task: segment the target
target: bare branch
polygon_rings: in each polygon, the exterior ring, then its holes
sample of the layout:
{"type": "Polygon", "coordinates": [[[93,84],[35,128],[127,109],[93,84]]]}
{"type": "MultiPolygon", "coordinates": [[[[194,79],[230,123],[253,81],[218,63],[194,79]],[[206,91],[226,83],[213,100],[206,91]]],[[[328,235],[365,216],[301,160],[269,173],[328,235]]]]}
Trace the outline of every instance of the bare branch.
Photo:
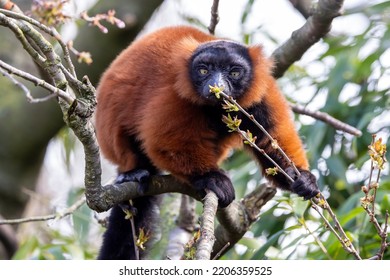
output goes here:
{"type": "Polygon", "coordinates": [[[6,16],[2,13],[0,13],[0,25],[6,26],[7,27],[14,33],[17,38],[21,43],[23,47],[34,60],[36,63],[42,67],[46,61],[44,57],[34,48],[26,37],[26,35],[23,31],[20,26],[19,21],[15,21],[6,16]]]}
{"type": "Polygon", "coordinates": [[[119,28],[123,28],[125,27],[125,23],[121,20],[115,17],[115,12],[114,10],[110,10],[105,14],[98,14],[94,16],[90,17],[87,13],[86,11],[82,12],[80,16],[84,20],[88,22],[92,25],[98,27],[101,32],[104,33],[108,33],[108,29],[103,25],[101,23],[102,19],[112,24],[117,26],[119,28]]]}
{"type": "Polygon", "coordinates": [[[311,199],[312,204],[312,208],[319,214],[326,224],[328,228],[332,231],[346,251],[351,254],[357,259],[360,260],[362,259],[358,252],[355,248],[343,229],[337,217],[324,197],[320,192],[318,196],[311,199]],[[330,222],[324,216],[319,209],[320,207],[325,210],[330,216],[334,223],[333,227],[330,222]]]}
{"type": "Polygon", "coordinates": [[[361,136],[362,132],[356,128],[333,117],[326,113],[318,111],[312,111],[308,109],[303,106],[296,104],[290,104],[291,108],[292,108],[293,112],[309,116],[328,124],[334,127],[335,129],[343,131],[351,134],[357,136],[361,136]]]}
{"type": "Polygon", "coordinates": [[[213,3],[211,10],[211,17],[210,24],[208,28],[210,34],[214,35],[215,34],[215,30],[217,23],[218,25],[219,19],[218,8],[219,4],[219,0],[214,0],[213,3]]]}
{"type": "Polygon", "coordinates": [[[23,90],[26,94],[27,99],[31,102],[34,103],[45,101],[48,99],[58,96],[59,97],[66,101],[69,105],[73,103],[74,99],[69,96],[69,94],[62,90],[33,75],[18,69],[0,60],[0,68],[4,69],[7,73],[15,75],[20,77],[33,83],[37,86],[39,86],[51,92],[52,94],[42,99],[35,99],[30,95],[29,90],[27,94],[25,90],[23,90]]]}
{"type": "Polygon", "coordinates": [[[215,216],[218,206],[218,199],[214,192],[205,190],[208,192],[204,198],[203,207],[203,212],[201,220],[200,236],[198,241],[196,245],[197,249],[195,258],[198,260],[209,260],[212,252],[213,246],[215,241],[214,228],[214,220],[215,216]]]}
{"type": "Polygon", "coordinates": [[[374,226],[376,230],[378,235],[381,239],[381,245],[379,251],[370,259],[383,259],[384,253],[388,246],[387,240],[388,234],[387,232],[389,215],[388,210],[386,210],[385,219],[383,229],[378,220],[376,216],[375,209],[376,200],[377,196],[377,190],[379,187],[379,181],[381,172],[384,168],[385,163],[387,162],[386,157],[387,148],[385,144],[382,143],[382,138],[376,139],[375,133],[372,137],[372,141],[368,148],[368,152],[370,156],[371,166],[370,173],[367,185],[362,187],[362,191],[366,194],[361,200],[361,204],[363,208],[369,216],[369,220],[374,226]],[[374,170],[377,170],[377,175],[374,181],[373,176],[374,170]]]}
{"type": "MultiPolygon", "coordinates": [[[[219,88],[210,86],[210,91],[214,93],[217,98],[223,97],[224,100],[227,105],[226,108],[227,111],[231,110],[232,105],[238,109],[233,109],[241,112],[258,127],[271,142],[275,147],[275,148],[289,164],[293,169],[297,176],[301,175],[299,171],[296,167],[294,163],[277,143],[277,142],[262,125],[255,119],[253,115],[249,114],[235,99],[224,92],[219,88]]],[[[250,146],[258,151],[266,157],[290,182],[294,181],[289,174],[288,174],[270,157],[266,154],[264,150],[259,147],[248,138],[247,133],[243,132],[236,126],[236,130],[245,140],[250,146]]]]}
{"type": "Polygon", "coordinates": [[[42,216],[31,217],[18,219],[6,220],[0,220],[0,225],[7,224],[18,224],[30,222],[45,221],[57,219],[61,219],[67,216],[72,214],[84,204],[86,200],[84,196],[81,197],[81,198],[68,208],[62,211],[57,212],[53,214],[42,216]]]}
{"type": "Polygon", "coordinates": [[[224,247],[222,247],[220,251],[215,254],[215,255],[212,259],[212,260],[216,260],[220,258],[228,249],[231,245],[229,241],[228,243],[226,243],[224,247]]]}
{"type": "Polygon", "coordinates": [[[10,74],[6,71],[4,71],[1,67],[0,69],[0,73],[4,76],[11,80],[11,81],[14,85],[18,87],[25,93],[26,97],[30,103],[31,102],[35,99],[31,96],[31,93],[29,89],[23,84],[18,81],[10,74]]]}
{"type": "Polygon", "coordinates": [[[312,14],[301,28],[293,32],[291,38],[273,52],[272,56],[275,62],[275,66],[273,76],[276,78],[283,76],[284,72],[295,62],[299,60],[306,51],[328,33],[331,27],[331,24],[334,18],[339,16],[344,2],[343,0],[319,0],[316,7],[313,10],[312,14]]]}
{"type": "Polygon", "coordinates": [[[23,13],[22,12],[16,4],[9,0],[0,0],[0,8],[12,11],[19,13],[23,13]]]}
{"type": "MultiPolygon", "coordinates": [[[[53,46],[29,23],[19,20],[12,19],[8,17],[0,10],[0,24],[10,28],[21,42],[23,46],[33,59],[35,63],[41,67],[53,80],[56,90],[51,90],[59,95],[59,104],[65,115],[66,115],[70,104],[73,104],[74,98],[70,95],[70,91],[67,91],[67,81],[62,71],[58,65],[61,64],[61,59],[55,52],[53,46]]],[[[75,106],[77,110],[74,111],[78,112],[82,110],[75,106]]],[[[36,81],[36,78],[32,79],[36,81]]],[[[37,84],[41,86],[41,83],[37,84]]]]}
{"type": "MultiPolygon", "coordinates": [[[[47,83],[30,75],[25,75],[18,70],[11,67],[4,63],[0,64],[1,67],[11,74],[18,75],[56,93],[60,97],[58,101],[66,122],[73,131],[84,146],[86,164],[85,179],[87,205],[98,205],[99,203],[91,200],[90,198],[104,200],[104,197],[98,194],[105,193],[101,184],[101,167],[99,149],[96,139],[94,128],[90,120],[93,111],[96,104],[95,94],[95,90],[86,77],[80,82],[75,82],[75,77],[73,67],[69,66],[70,71],[65,71],[62,66],[60,57],[55,53],[52,45],[28,22],[9,18],[0,10],[0,24],[13,29],[14,33],[18,36],[36,63],[43,69],[49,73],[53,80],[54,86],[47,83]],[[30,48],[29,42],[25,39],[27,36],[33,41],[42,53],[44,57],[39,54],[35,55],[34,49],[30,48]],[[67,92],[69,83],[73,86],[77,96],[84,98],[82,99],[75,99],[67,92]]],[[[114,205],[109,203],[110,207],[105,207],[101,208],[92,206],[91,209],[100,209],[107,210],[114,205]]],[[[117,203],[124,200],[115,200],[116,204],[117,203]]],[[[71,65],[70,57],[67,62],[71,65]]],[[[68,52],[64,46],[65,52],[68,52]]]]}
{"type": "Polygon", "coordinates": [[[262,184],[262,185],[246,196],[240,202],[234,201],[227,207],[217,211],[217,216],[219,224],[215,231],[216,240],[213,249],[212,258],[215,258],[218,252],[225,251],[232,247],[244,236],[251,224],[257,221],[259,217],[260,210],[267,202],[273,198],[276,193],[276,189],[268,184],[262,184]],[[225,244],[229,244],[227,248],[225,244]]]}
{"type": "Polygon", "coordinates": [[[55,28],[50,28],[42,24],[38,21],[32,18],[18,12],[13,12],[8,10],[2,9],[0,9],[0,13],[1,13],[11,18],[15,19],[22,20],[38,28],[47,34],[53,37],[60,45],[63,51],[64,55],[64,59],[69,70],[71,74],[74,78],[78,78],[76,76],[75,69],[71,60],[68,46],[67,45],[62,39],[60,34],[59,34],[55,28]]]}
{"type": "Polygon", "coordinates": [[[311,10],[312,0],[289,0],[289,1],[297,11],[299,11],[303,17],[307,19],[311,14],[311,10]]]}

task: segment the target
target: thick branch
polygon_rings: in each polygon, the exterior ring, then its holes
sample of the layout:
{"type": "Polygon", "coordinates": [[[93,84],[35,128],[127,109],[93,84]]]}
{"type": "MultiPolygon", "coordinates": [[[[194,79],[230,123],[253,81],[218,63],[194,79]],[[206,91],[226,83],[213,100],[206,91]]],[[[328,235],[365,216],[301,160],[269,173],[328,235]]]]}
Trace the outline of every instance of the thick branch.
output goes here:
{"type": "Polygon", "coordinates": [[[289,1],[298,12],[300,12],[303,17],[307,19],[311,14],[311,8],[312,0],[289,0],[289,1]]]}
{"type": "Polygon", "coordinates": [[[217,217],[220,224],[215,231],[216,240],[213,249],[212,258],[223,249],[227,250],[234,246],[243,236],[248,230],[251,225],[258,220],[259,214],[261,209],[267,202],[273,198],[276,193],[276,189],[266,184],[262,184],[261,186],[248,195],[240,202],[235,201],[227,207],[223,209],[219,209],[217,213],[217,217]],[[227,247],[226,244],[230,244],[227,247]]]}
{"type": "Polygon", "coordinates": [[[210,258],[213,247],[215,241],[214,228],[214,220],[218,206],[218,199],[214,192],[209,191],[206,195],[203,200],[203,212],[201,220],[200,236],[198,241],[196,245],[197,249],[196,252],[196,256],[195,256],[197,260],[209,260],[210,258]]]}
{"type": "Polygon", "coordinates": [[[218,8],[219,4],[219,0],[214,0],[213,3],[211,10],[211,17],[210,24],[208,28],[210,34],[214,35],[215,34],[215,30],[217,23],[218,25],[219,19],[218,8]]]}
{"type": "MultiPolygon", "coordinates": [[[[137,182],[128,182],[120,184],[115,184],[102,186],[99,184],[93,184],[94,179],[93,177],[86,175],[87,179],[86,180],[86,194],[88,206],[94,210],[100,212],[109,210],[111,207],[121,202],[143,196],[150,196],[168,193],[178,193],[185,194],[196,199],[196,200],[201,201],[202,197],[198,194],[194,188],[188,185],[181,183],[172,176],[168,175],[152,176],[147,192],[141,193],[137,182]]],[[[90,167],[93,172],[94,167],[90,167]]],[[[88,173],[92,175],[90,170],[88,173]]]]}
{"type": "Polygon", "coordinates": [[[12,11],[11,9],[11,11],[4,9],[0,9],[0,12],[5,15],[11,18],[19,20],[24,21],[38,28],[47,34],[53,37],[60,45],[62,49],[64,54],[64,58],[68,68],[69,66],[69,70],[74,77],[76,77],[76,75],[75,70],[70,58],[70,55],[68,47],[65,43],[61,38],[61,36],[57,31],[55,28],[50,28],[42,24],[38,21],[21,13],[21,12],[16,10],[12,11]]]}
{"type": "Polygon", "coordinates": [[[299,60],[308,49],[317,42],[329,32],[333,19],[341,14],[341,10],[344,0],[320,0],[317,5],[313,10],[313,14],[309,17],[304,25],[299,29],[293,32],[291,38],[273,52],[272,56],[275,62],[275,67],[273,75],[276,78],[283,76],[284,72],[295,62],[299,60]]]}

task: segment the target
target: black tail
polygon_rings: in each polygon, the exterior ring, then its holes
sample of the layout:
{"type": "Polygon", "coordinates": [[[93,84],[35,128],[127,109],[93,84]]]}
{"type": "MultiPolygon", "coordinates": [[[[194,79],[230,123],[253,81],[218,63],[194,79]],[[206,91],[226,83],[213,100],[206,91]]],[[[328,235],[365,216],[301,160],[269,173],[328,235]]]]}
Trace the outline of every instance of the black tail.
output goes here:
{"type": "MultiPolygon", "coordinates": [[[[135,242],[133,239],[132,227],[129,219],[125,219],[125,215],[126,215],[120,206],[116,206],[112,208],[109,218],[108,227],[103,237],[103,242],[98,259],[103,260],[132,260],[137,259],[134,247],[135,242]]],[[[145,196],[133,200],[133,206],[136,210],[134,221],[136,231],[135,236],[139,236],[139,231],[142,227],[145,233],[153,234],[153,227],[156,226],[158,213],[157,208],[157,197],[145,196]]],[[[140,258],[143,258],[144,253],[140,248],[140,258]]],[[[146,245],[146,247],[152,242],[148,241],[146,245]]]]}

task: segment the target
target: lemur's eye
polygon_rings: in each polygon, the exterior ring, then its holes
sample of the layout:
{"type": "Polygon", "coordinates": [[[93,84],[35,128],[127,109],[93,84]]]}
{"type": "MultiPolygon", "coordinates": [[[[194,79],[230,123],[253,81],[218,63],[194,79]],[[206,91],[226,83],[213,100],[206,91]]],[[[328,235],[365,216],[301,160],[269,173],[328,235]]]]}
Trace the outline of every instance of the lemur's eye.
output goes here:
{"type": "Polygon", "coordinates": [[[198,70],[201,75],[206,75],[208,72],[208,70],[204,68],[201,68],[198,70]]]}
{"type": "Polygon", "coordinates": [[[230,74],[233,78],[238,78],[240,76],[241,72],[239,71],[231,71],[230,74]]]}

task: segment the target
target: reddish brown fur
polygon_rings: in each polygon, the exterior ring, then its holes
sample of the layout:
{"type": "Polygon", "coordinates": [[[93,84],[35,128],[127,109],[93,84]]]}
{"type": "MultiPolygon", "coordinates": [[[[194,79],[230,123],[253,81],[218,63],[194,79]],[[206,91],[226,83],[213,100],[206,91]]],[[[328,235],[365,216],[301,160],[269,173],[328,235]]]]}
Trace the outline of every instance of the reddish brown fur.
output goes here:
{"type": "MultiPolygon", "coordinates": [[[[207,128],[206,119],[200,105],[205,102],[195,93],[189,77],[188,62],[193,52],[201,43],[219,39],[189,27],[174,27],[162,29],[135,42],[120,54],[104,74],[98,88],[98,106],[96,114],[96,126],[98,140],[103,153],[109,160],[118,165],[119,171],[124,172],[137,167],[137,155],[129,148],[128,135],[136,135],[148,157],[158,169],[166,170],[183,179],[192,174],[205,172],[217,168],[220,161],[224,159],[230,148],[239,146],[241,141],[235,133],[222,141],[215,132],[207,128]]],[[[270,72],[271,63],[263,56],[260,47],[254,46],[249,49],[254,68],[254,82],[249,91],[238,101],[244,108],[263,100],[269,109],[273,124],[271,133],[299,168],[308,169],[308,164],[301,142],[294,128],[286,101],[280,93],[270,72]]]]}

